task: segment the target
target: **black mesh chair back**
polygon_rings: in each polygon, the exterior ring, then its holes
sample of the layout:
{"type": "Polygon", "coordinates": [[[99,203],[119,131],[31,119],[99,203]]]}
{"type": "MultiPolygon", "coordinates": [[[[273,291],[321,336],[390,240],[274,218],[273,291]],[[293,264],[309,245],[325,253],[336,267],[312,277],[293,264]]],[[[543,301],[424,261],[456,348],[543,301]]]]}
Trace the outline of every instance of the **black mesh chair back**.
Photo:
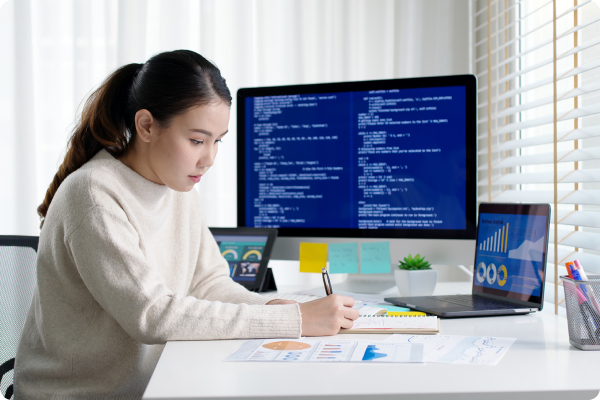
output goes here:
{"type": "Polygon", "coordinates": [[[36,265],[38,242],[38,236],[0,236],[0,392],[7,400],[13,396],[13,380],[15,356],[20,337],[31,303],[36,284],[36,265]]]}

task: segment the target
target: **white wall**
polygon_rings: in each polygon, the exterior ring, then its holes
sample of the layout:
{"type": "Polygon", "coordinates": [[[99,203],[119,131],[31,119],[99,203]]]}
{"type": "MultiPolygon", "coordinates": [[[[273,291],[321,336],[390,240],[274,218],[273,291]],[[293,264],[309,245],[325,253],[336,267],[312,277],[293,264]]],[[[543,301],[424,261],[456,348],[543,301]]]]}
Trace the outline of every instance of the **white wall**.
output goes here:
{"type": "MultiPolygon", "coordinates": [[[[155,0],[8,0],[0,8],[0,156],[0,234],[38,235],[39,220],[35,211],[62,159],[67,139],[82,100],[111,72],[119,66],[131,62],[143,62],[157,52],[179,48],[190,48],[217,62],[233,93],[240,87],[456,74],[469,73],[469,11],[468,0],[155,0]]],[[[230,122],[230,132],[212,171],[203,179],[200,190],[208,223],[214,226],[236,226],[235,182],[236,178],[235,117],[230,122]]]]}

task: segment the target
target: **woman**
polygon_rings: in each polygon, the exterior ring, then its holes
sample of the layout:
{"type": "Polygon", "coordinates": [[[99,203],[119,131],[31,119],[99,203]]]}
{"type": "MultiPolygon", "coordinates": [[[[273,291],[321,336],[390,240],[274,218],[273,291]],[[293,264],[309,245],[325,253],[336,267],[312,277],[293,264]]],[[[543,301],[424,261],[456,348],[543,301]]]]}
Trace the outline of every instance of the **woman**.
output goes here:
{"type": "Polygon", "coordinates": [[[203,219],[198,194],[192,189],[213,164],[220,141],[227,133],[231,101],[231,95],[218,69],[197,53],[181,50],[156,55],[144,64],[129,64],[115,71],[86,102],[81,119],[70,140],[69,149],[38,211],[42,219],[37,268],[38,284],[17,352],[15,371],[15,395],[24,398],[85,397],[140,398],[167,340],[177,340],[286,337],[336,334],[341,327],[350,327],[358,315],[352,298],[333,296],[303,304],[282,300],[265,301],[261,296],[250,292],[230,279],[228,267],[203,219]]]}

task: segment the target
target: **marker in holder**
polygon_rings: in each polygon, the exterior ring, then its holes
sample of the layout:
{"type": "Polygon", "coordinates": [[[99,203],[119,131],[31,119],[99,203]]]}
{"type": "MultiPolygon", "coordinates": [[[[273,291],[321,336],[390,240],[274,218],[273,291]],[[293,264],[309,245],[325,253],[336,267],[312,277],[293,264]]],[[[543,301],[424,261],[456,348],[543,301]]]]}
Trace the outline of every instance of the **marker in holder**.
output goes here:
{"type": "Polygon", "coordinates": [[[600,275],[588,275],[588,280],[586,281],[572,279],[567,276],[560,277],[563,282],[567,315],[567,319],[569,332],[569,340],[572,345],[582,350],[600,350],[600,315],[591,302],[592,300],[600,300],[600,275]]]}

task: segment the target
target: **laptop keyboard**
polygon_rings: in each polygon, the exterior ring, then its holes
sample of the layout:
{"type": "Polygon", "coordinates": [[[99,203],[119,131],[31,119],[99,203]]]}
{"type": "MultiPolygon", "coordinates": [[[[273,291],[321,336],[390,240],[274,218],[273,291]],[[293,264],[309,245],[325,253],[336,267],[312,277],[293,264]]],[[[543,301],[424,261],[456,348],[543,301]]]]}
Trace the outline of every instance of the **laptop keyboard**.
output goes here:
{"type": "Polygon", "coordinates": [[[514,304],[504,303],[498,301],[476,296],[468,295],[453,295],[449,296],[432,296],[433,299],[444,301],[455,304],[459,305],[468,306],[478,310],[503,309],[515,309],[516,307],[514,304]]]}

